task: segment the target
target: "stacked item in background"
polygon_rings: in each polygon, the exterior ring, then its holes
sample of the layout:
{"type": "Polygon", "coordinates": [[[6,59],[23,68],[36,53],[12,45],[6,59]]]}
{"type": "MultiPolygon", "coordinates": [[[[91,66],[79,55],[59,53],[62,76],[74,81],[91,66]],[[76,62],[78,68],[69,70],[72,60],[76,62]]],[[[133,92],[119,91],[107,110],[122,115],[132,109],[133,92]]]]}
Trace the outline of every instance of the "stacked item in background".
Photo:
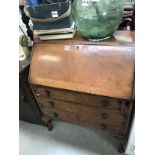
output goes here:
{"type": "Polygon", "coordinates": [[[44,40],[59,39],[66,39],[73,38],[76,30],[75,28],[75,24],[73,23],[71,27],[67,28],[54,29],[46,30],[34,30],[34,37],[38,37],[41,39],[39,40],[44,40]]]}
{"type": "Polygon", "coordinates": [[[128,31],[132,30],[135,30],[135,0],[124,0],[124,8],[122,22],[119,26],[118,30],[130,30],[128,31]]]}
{"type": "Polygon", "coordinates": [[[31,51],[30,53],[31,49],[32,45],[33,45],[33,41],[31,41],[31,39],[28,35],[28,33],[26,25],[24,24],[22,20],[22,15],[20,11],[19,14],[19,18],[20,16],[19,21],[19,61],[22,62],[22,66],[21,64],[20,67],[25,68],[25,65],[26,67],[29,63],[30,57],[31,51]]]}
{"type": "Polygon", "coordinates": [[[33,30],[34,38],[40,38],[40,40],[44,40],[61,39],[66,39],[73,38],[76,30],[75,27],[71,13],[71,1],[69,0],[27,0],[27,6],[25,9],[26,14],[29,16],[32,21],[33,25],[33,30]]]}

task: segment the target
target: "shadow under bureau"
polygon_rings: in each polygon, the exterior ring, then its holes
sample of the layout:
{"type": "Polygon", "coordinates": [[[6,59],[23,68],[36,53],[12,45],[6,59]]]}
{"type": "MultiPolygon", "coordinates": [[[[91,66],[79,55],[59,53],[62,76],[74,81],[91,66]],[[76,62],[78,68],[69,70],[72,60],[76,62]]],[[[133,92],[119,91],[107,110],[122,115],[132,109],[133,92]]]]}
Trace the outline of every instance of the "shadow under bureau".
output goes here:
{"type": "Polygon", "coordinates": [[[109,40],[102,42],[90,42],[83,39],[77,34],[75,38],[71,40],[47,41],[41,41],[36,39],[34,42],[29,77],[30,85],[38,105],[42,113],[42,119],[47,125],[49,130],[53,129],[52,122],[53,119],[59,119],[71,123],[73,123],[92,128],[105,131],[111,133],[121,141],[119,149],[121,150],[125,145],[130,127],[130,122],[132,118],[132,114],[134,107],[134,32],[119,31],[114,34],[114,37],[109,40]]]}

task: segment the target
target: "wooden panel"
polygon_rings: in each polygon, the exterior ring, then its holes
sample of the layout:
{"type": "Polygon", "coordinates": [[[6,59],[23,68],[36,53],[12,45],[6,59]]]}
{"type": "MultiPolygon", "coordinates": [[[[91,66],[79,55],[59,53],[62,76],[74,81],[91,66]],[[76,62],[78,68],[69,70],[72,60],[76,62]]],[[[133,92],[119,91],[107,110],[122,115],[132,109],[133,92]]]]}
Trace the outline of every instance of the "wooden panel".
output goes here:
{"type": "Polygon", "coordinates": [[[112,112],[107,111],[102,108],[96,108],[88,106],[80,105],[82,104],[77,104],[69,102],[67,102],[56,100],[50,100],[46,98],[38,98],[38,102],[41,108],[50,110],[52,111],[54,109],[77,114],[78,117],[80,121],[87,121],[91,120],[91,122],[106,123],[110,124],[114,124],[118,126],[120,126],[125,125],[125,121],[126,121],[125,117],[118,112],[114,111],[115,112],[111,111],[112,112]]]}
{"type": "MultiPolygon", "coordinates": [[[[105,123],[114,125],[119,126],[125,126],[126,120],[123,116],[117,114],[109,113],[104,111],[101,113],[97,113],[96,111],[97,115],[91,114],[87,111],[81,110],[80,115],[79,113],[79,118],[80,122],[86,122],[90,123],[89,122],[101,124],[101,123],[105,123]]],[[[81,107],[80,109],[82,109],[81,107]]]]}
{"type": "MultiPolygon", "coordinates": [[[[118,98],[127,99],[133,99],[133,94],[132,89],[134,77],[134,43],[132,44],[128,42],[117,41],[117,36],[112,42],[110,41],[97,43],[86,41],[84,41],[80,38],[67,41],[57,41],[57,43],[52,44],[52,42],[38,42],[34,43],[31,61],[30,72],[29,79],[31,83],[41,85],[57,88],[59,88],[81,92],[118,98]]],[[[132,35],[124,35],[125,33],[119,38],[132,38],[132,35]]]]}
{"type": "Polygon", "coordinates": [[[85,93],[79,93],[72,91],[65,90],[59,89],[53,89],[48,87],[38,86],[33,85],[32,89],[33,87],[34,94],[37,98],[44,97],[52,99],[62,100],[63,101],[67,101],[84,105],[88,105],[90,106],[104,108],[106,110],[114,110],[121,111],[121,106],[123,102],[124,105],[127,101],[128,100],[115,99],[107,97],[100,96],[87,94],[85,93]]]}
{"type": "Polygon", "coordinates": [[[80,125],[85,126],[91,128],[101,129],[103,131],[108,132],[114,134],[123,136],[124,135],[123,130],[124,132],[124,127],[111,125],[109,124],[104,123],[100,124],[94,123],[89,122],[91,123],[85,122],[81,123],[80,124],[80,125]]]}
{"type": "Polygon", "coordinates": [[[101,124],[111,125],[122,129],[117,129],[119,130],[113,134],[123,133],[122,134],[122,135],[126,135],[131,115],[132,106],[132,102],[125,100],[111,98],[107,97],[92,95],[84,93],[79,93],[72,91],[65,90],[59,89],[55,89],[47,87],[32,85],[31,86],[33,90],[33,91],[41,109],[44,109],[43,112],[45,115],[50,115],[51,117],[53,116],[52,111],[54,110],[63,112],[67,112],[66,114],[70,113],[72,115],[76,117],[76,120],[72,119],[72,121],[67,121],[66,116],[64,116],[64,120],[61,116],[61,120],[73,123],[77,123],[77,119],[79,123],[83,123],[81,124],[89,127],[90,126],[95,126],[95,128],[100,128],[101,124]],[[103,100],[105,101],[109,101],[108,107],[103,104],[103,100]],[[45,108],[46,109],[46,113],[44,112],[45,108]]]}
{"type": "Polygon", "coordinates": [[[78,104],[66,102],[57,100],[52,100],[45,98],[38,98],[37,100],[39,104],[40,104],[42,108],[56,109],[72,113],[74,113],[78,114],[79,112],[79,106],[78,104]]]}
{"type": "Polygon", "coordinates": [[[66,122],[79,124],[79,121],[77,115],[72,113],[67,112],[55,109],[44,108],[40,110],[44,113],[42,114],[44,114],[52,118],[53,119],[59,119],[63,121],[67,121],[66,122]]]}
{"type": "Polygon", "coordinates": [[[75,114],[59,110],[55,109],[43,108],[42,111],[45,115],[47,115],[53,119],[59,119],[63,121],[65,121],[71,123],[79,124],[79,125],[87,127],[100,129],[107,132],[112,132],[114,134],[123,134],[124,127],[123,126],[119,126],[110,124],[105,123],[107,122],[102,123],[96,122],[86,121],[82,120],[84,121],[79,120],[79,117],[75,114]]]}

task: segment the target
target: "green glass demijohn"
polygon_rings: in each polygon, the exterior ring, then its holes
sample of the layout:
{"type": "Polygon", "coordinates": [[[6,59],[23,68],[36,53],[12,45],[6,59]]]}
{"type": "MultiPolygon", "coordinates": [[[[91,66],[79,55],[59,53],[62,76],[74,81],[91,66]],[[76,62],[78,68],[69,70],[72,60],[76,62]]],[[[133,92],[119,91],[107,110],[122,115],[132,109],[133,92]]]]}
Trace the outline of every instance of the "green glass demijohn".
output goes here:
{"type": "Polygon", "coordinates": [[[86,38],[93,41],[98,41],[103,40],[110,37],[116,30],[121,22],[121,21],[123,14],[124,4],[124,0],[73,0],[73,2],[72,11],[75,23],[76,26],[81,35],[86,38]]]}

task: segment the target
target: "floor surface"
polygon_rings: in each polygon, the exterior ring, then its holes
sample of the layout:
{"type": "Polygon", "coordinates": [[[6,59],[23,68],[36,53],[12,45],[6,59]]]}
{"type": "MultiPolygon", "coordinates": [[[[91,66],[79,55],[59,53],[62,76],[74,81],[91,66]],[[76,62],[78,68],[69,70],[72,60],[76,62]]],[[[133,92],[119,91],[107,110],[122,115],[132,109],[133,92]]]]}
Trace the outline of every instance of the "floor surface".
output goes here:
{"type": "Polygon", "coordinates": [[[87,128],[81,127],[80,126],[58,121],[53,122],[54,128],[52,131],[48,131],[46,127],[41,126],[28,123],[20,121],[19,128],[19,149],[20,155],[121,155],[116,151],[117,142],[115,138],[108,134],[98,132],[95,130],[87,128]]]}

